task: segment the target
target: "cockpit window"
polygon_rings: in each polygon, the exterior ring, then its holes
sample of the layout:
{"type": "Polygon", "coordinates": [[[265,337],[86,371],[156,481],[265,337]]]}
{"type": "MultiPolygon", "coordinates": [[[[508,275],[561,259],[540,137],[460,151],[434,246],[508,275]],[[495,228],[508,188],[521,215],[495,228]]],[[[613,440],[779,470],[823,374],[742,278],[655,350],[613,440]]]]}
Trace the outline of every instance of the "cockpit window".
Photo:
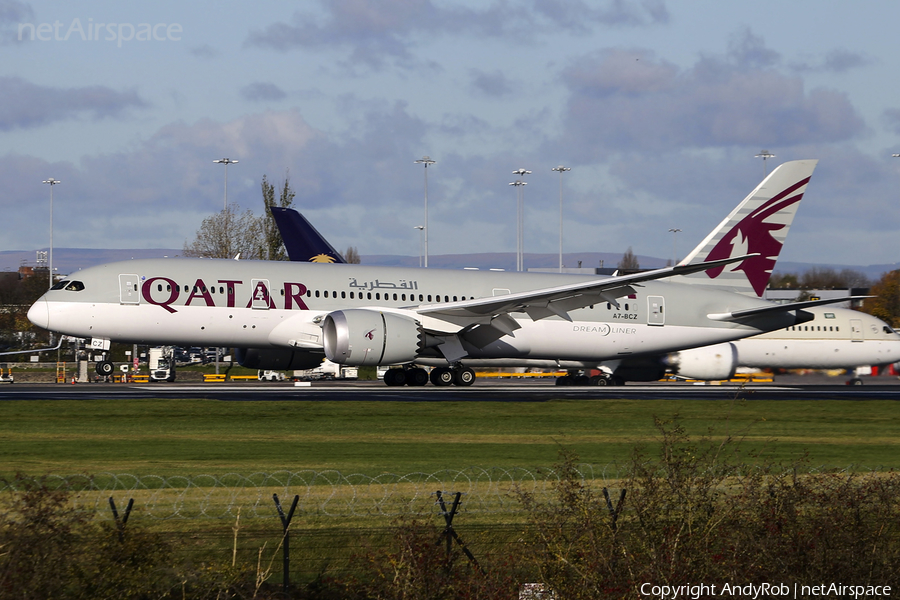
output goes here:
{"type": "Polygon", "coordinates": [[[51,288],[51,290],[58,290],[63,289],[66,285],[70,283],[68,280],[64,280],[54,284],[51,288]]]}
{"type": "Polygon", "coordinates": [[[884,326],[883,327],[883,332],[887,334],[888,334],[897,333],[888,326],[886,325],[884,326]]]}
{"type": "Polygon", "coordinates": [[[64,289],[67,291],[82,291],[85,287],[83,283],[79,281],[71,281],[64,289]]]}

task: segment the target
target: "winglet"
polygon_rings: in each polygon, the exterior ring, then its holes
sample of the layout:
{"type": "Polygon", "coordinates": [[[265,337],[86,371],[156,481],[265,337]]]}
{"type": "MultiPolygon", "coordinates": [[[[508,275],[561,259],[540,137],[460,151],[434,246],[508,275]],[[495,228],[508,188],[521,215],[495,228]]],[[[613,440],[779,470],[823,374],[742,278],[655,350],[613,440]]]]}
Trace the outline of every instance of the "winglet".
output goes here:
{"type": "Polygon", "coordinates": [[[779,166],[754,189],[680,264],[700,261],[705,262],[751,253],[760,255],[745,260],[730,268],[722,267],[711,269],[703,273],[684,277],[682,282],[728,288],[735,291],[762,296],[768,282],[808,183],[817,163],[816,159],[786,162],[779,166]]]}

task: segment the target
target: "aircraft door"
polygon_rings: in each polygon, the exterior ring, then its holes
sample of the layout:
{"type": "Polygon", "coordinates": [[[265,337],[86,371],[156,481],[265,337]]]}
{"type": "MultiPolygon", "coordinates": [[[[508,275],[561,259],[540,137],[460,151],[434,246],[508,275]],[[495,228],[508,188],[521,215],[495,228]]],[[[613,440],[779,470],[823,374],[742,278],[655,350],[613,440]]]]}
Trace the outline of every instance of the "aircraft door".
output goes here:
{"type": "Polygon", "coordinates": [[[251,279],[252,291],[251,307],[254,309],[261,309],[268,310],[272,304],[269,282],[267,279],[251,279]]]}
{"type": "Polygon", "coordinates": [[[647,324],[650,325],[661,326],[665,324],[664,296],[647,296],[648,309],[647,324]]]}
{"type": "Polygon", "coordinates": [[[138,276],[135,274],[120,274],[119,277],[120,299],[120,304],[139,304],[139,297],[140,299],[139,289],[140,285],[138,276]]]}
{"type": "Polygon", "coordinates": [[[851,337],[851,341],[856,342],[860,342],[864,341],[864,337],[862,321],[861,319],[850,319],[851,337]]]}

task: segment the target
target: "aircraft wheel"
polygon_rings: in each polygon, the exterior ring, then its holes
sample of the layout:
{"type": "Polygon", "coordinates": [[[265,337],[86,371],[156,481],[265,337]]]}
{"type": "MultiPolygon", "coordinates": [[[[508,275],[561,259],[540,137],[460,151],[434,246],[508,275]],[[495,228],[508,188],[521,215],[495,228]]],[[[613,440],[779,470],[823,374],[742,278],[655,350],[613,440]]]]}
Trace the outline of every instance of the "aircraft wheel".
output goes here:
{"type": "Polygon", "coordinates": [[[590,385],[590,378],[584,375],[580,375],[573,378],[573,384],[577,386],[585,386],[590,385]]]}
{"type": "Polygon", "coordinates": [[[846,383],[849,385],[859,386],[863,385],[863,381],[859,378],[853,378],[846,383]]]}
{"type": "Polygon", "coordinates": [[[462,368],[455,371],[453,378],[454,384],[458,386],[471,386],[475,380],[475,372],[470,368],[462,368]]]}
{"type": "Polygon", "coordinates": [[[449,368],[443,367],[439,367],[432,370],[430,376],[430,380],[433,385],[442,387],[452,385],[454,377],[453,373],[449,368]]]}
{"type": "Polygon", "coordinates": [[[571,386],[571,377],[567,375],[562,376],[556,378],[555,385],[558,386],[571,386]]]}
{"type": "Polygon", "coordinates": [[[623,386],[625,385],[625,381],[622,377],[614,376],[611,381],[611,385],[619,386],[623,386]]]}
{"type": "Polygon", "coordinates": [[[609,382],[606,377],[597,375],[590,377],[589,381],[589,385],[600,386],[607,386],[609,382]]]}
{"type": "Polygon", "coordinates": [[[406,383],[410,386],[423,386],[427,384],[429,380],[429,374],[425,369],[419,368],[411,368],[406,373],[406,383]]]}
{"type": "Polygon", "coordinates": [[[395,386],[403,386],[406,382],[406,376],[403,369],[388,369],[384,375],[384,381],[386,385],[394,387],[395,386]]]}
{"type": "Polygon", "coordinates": [[[113,363],[110,361],[101,361],[95,366],[95,370],[98,375],[103,376],[108,376],[112,375],[115,369],[113,363]]]}

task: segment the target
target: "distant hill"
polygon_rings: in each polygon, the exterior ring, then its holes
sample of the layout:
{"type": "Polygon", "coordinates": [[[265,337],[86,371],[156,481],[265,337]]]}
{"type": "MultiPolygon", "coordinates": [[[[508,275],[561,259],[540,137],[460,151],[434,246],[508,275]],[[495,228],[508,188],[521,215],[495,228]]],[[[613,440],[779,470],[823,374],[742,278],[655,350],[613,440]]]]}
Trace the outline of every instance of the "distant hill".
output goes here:
{"type": "MultiPolygon", "coordinates": [[[[59,274],[67,274],[92,266],[104,263],[130,259],[175,257],[181,255],[182,249],[110,249],[54,248],[54,267],[59,274]]],[[[467,254],[429,255],[429,267],[459,269],[470,267],[482,269],[495,269],[515,270],[516,258],[514,253],[475,253],[467,254]]],[[[874,281],[880,278],[883,273],[900,268],[900,263],[872,265],[819,264],[794,262],[779,262],[775,272],[800,274],[812,268],[850,269],[861,272],[874,281]]],[[[564,267],[615,267],[622,257],[621,253],[582,252],[564,254],[564,267]]],[[[34,266],[36,262],[36,251],[0,251],[0,271],[16,271],[22,265],[34,266]]],[[[362,255],[362,264],[373,265],[417,267],[419,263],[419,256],[391,255],[362,255]]],[[[525,268],[551,268],[559,266],[558,254],[525,254],[525,268]]],[[[666,266],[668,259],[639,255],[637,259],[642,268],[657,268],[666,266]]]]}

